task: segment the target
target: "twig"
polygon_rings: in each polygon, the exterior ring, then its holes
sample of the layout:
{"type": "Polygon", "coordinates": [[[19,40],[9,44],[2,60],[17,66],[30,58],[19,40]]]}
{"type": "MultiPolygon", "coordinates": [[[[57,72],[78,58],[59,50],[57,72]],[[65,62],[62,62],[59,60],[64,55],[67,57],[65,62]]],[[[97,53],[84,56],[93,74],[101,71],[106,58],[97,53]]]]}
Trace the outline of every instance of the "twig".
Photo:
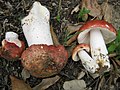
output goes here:
{"type": "Polygon", "coordinates": [[[109,57],[114,57],[118,55],[115,53],[111,53],[113,54],[109,54],[109,57]]]}

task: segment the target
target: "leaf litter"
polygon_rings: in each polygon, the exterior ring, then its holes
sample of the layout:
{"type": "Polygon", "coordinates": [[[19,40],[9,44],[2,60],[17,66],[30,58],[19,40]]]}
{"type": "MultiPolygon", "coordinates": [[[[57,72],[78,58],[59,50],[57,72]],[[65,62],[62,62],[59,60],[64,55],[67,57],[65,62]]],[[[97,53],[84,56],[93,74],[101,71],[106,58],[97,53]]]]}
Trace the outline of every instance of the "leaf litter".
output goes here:
{"type": "MultiPolygon", "coordinates": [[[[103,74],[102,75],[102,76],[93,77],[89,74],[85,73],[81,73],[84,71],[83,67],[73,62],[72,63],[78,66],[80,66],[81,70],[81,71],[78,72],[78,78],[77,76],[75,77],[81,80],[73,80],[69,79],[65,76],[67,78],[66,80],[63,75],[63,77],[56,76],[52,77],[54,78],[42,79],[42,82],[34,86],[37,87],[38,89],[38,87],[42,88],[43,86],[43,90],[53,90],[51,89],[46,89],[51,86],[56,87],[53,85],[57,82],[61,82],[59,80],[60,78],[63,79],[61,87],[61,89],[63,84],[63,88],[66,90],[72,86],[70,85],[73,84],[77,85],[79,86],[75,86],[71,87],[77,90],[77,88],[85,88],[89,87],[89,83],[91,88],[92,87],[97,90],[105,87],[107,90],[107,87],[114,88],[120,88],[118,87],[113,87],[112,83],[116,84],[116,86],[117,86],[119,82],[118,80],[120,76],[119,69],[120,71],[120,58],[118,55],[118,54],[113,57],[111,57],[111,61],[113,65],[112,69],[111,67],[111,72],[103,74]],[[65,86],[65,82],[67,82],[67,87],[65,86]],[[96,82],[95,81],[95,79],[97,83],[93,83],[92,81],[96,82]],[[77,84],[81,84],[84,86],[82,86],[77,84]],[[50,83],[47,82],[50,80],[50,83]],[[105,83],[104,85],[102,84],[105,83]]],[[[4,33],[7,31],[14,30],[12,31],[18,32],[21,36],[22,34],[20,24],[20,22],[19,21],[16,25],[17,20],[15,19],[19,19],[26,15],[27,14],[31,5],[34,0],[33,1],[29,0],[30,1],[25,0],[21,0],[21,2],[17,3],[16,6],[16,11],[20,10],[21,11],[14,15],[14,14],[10,12],[12,11],[15,13],[16,13],[14,9],[13,3],[9,2],[7,2],[5,3],[5,7],[10,9],[11,10],[5,9],[7,10],[3,9],[0,12],[0,18],[1,22],[0,24],[1,28],[0,33],[1,31],[0,39],[1,41],[4,37],[4,33]],[[13,22],[12,20],[16,20],[14,21],[13,22]],[[10,19],[12,21],[10,22],[10,19]],[[20,14],[23,13],[22,15],[20,14]],[[4,17],[1,17],[2,16],[4,17]],[[9,17],[10,15],[10,18],[9,17]]],[[[111,7],[108,2],[108,0],[107,0],[101,4],[103,5],[98,4],[97,1],[98,0],[92,0],[92,2],[91,4],[90,2],[91,0],[83,0],[82,5],[79,4],[73,9],[71,13],[73,14],[78,12],[82,9],[81,8],[85,8],[88,10],[90,10],[90,12],[85,13],[85,11],[82,11],[83,13],[82,17],[86,17],[86,19],[85,21],[91,19],[103,19],[111,23],[114,18],[112,16],[112,11],[116,11],[113,9],[111,9],[111,7]],[[92,18],[88,18],[91,17],[92,15],[92,18]],[[82,7],[80,8],[81,5],[82,7]],[[85,16],[86,15],[87,15],[89,16],[85,16]]],[[[10,76],[11,78],[11,82],[13,87],[16,88],[14,85],[15,84],[22,83],[20,86],[24,88],[25,89],[20,89],[23,90],[31,90],[31,89],[30,85],[25,83],[25,79],[26,80],[31,77],[27,73],[23,68],[22,76],[18,76],[18,74],[15,75],[18,77],[24,79],[24,81],[22,80],[20,80],[12,76],[10,76]],[[14,82],[18,81],[17,82],[17,83],[14,82]]],[[[70,25],[69,23],[68,28],[69,26],[68,31],[70,31],[67,36],[68,36],[68,41],[69,39],[71,43],[70,44],[68,43],[66,47],[67,49],[68,47],[68,52],[71,52],[74,47],[76,44],[76,36],[73,35],[74,37],[72,40],[70,35],[76,32],[79,27],[75,26],[71,27],[71,23],[70,25]],[[74,28],[71,30],[69,29],[74,28]]],[[[53,34],[52,34],[55,40],[55,44],[59,44],[59,41],[57,41],[61,38],[57,38],[58,32],[59,28],[56,29],[56,26],[62,24],[57,22],[55,21],[57,20],[51,19],[53,20],[52,24],[54,22],[58,23],[55,27],[54,23],[52,26],[57,30],[55,30],[55,33],[57,33],[57,35],[53,34]]],[[[54,6],[50,7],[49,6],[46,2],[50,0],[43,1],[45,0],[41,0],[42,2],[50,8],[50,10],[54,10],[51,8],[55,8],[54,6]]],[[[0,2],[2,6],[0,7],[4,7],[4,1],[1,0],[0,2]]],[[[58,4],[59,2],[53,0],[53,2],[58,4]]],[[[56,17],[54,13],[51,17],[56,17]]],[[[17,87],[17,89],[12,89],[15,90],[21,90],[17,87]]],[[[61,4],[62,5],[64,2],[66,1],[62,1],[61,4]]],[[[72,0],[71,2],[72,3],[76,1],[72,0]]],[[[64,8],[65,7],[59,6],[60,8],[64,8]]],[[[81,21],[78,22],[80,23],[79,25],[81,26],[81,21]]],[[[69,1],[66,0],[67,3],[70,3],[69,1]]],[[[71,55],[72,54],[69,54],[69,58],[71,55]]],[[[83,19],[82,23],[84,23],[84,21],[83,19]]],[[[61,17],[60,19],[62,19],[62,14],[61,17]]],[[[64,74],[65,75],[67,72],[64,73],[64,74]]],[[[7,83],[7,79],[6,77],[6,81],[7,83]]],[[[11,1],[14,2],[14,0],[11,1]]],[[[59,10],[62,11],[62,10],[63,9],[59,10]]],[[[68,10],[69,12],[71,11],[69,10],[68,10]]],[[[76,15],[77,17],[79,16],[77,15],[76,15]]],[[[114,52],[116,50],[115,48],[114,52]]],[[[59,20],[62,21],[64,20],[59,20]]],[[[50,2],[49,4],[51,4],[50,2]]],[[[70,20],[69,22],[71,22],[70,20]]],[[[75,21],[74,23],[76,23],[75,21]]],[[[70,75],[69,77],[71,77],[70,75]]],[[[58,85],[57,83],[56,85],[58,85]]],[[[70,90],[72,90],[71,88],[70,90]]],[[[64,13],[63,14],[64,16],[64,13]]],[[[60,29],[61,31],[61,28],[60,29]]],[[[23,40],[23,37],[22,38],[23,40]]],[[[80,62],[79,63],[80,65],[80,62]]],[[[74,73],[74,70],[73,71],[74,73]]]]}

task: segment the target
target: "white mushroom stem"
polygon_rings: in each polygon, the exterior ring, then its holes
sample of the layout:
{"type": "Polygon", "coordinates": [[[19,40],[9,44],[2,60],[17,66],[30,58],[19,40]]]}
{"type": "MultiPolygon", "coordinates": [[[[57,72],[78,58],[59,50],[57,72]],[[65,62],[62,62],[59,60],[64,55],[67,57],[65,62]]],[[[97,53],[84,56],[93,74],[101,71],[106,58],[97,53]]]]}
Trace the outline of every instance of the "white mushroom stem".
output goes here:
{"type": "Polygon", "coordinates": [[[105,42],[102,35],[101,31],[98,29],[94,29],[90,31],[90,40],[91,54],[93,59],[96,60],[96,61],[98,64],[99,65],[102,67],[107,66],[109,70],[110,66],[110,64],[109,60],[108,53],[105,43],[105,42]]]}
{"type": "Polygon", "coordinates": [[[34,2],[32,9],[30,11],[28,16],[27,16],[23,19],[22,20],[22,25],[23,31],[29,46],[33,45],[34,44],[42,44],[53,45],[53,43],[50,31],[50,27],[49,22],[50,14],[47,8],[43,6],[38,2],[36,2],[38,1],[34,2]]]}
{"type": "Polygon", "coordinates": [[[80,50],[78,53],[78,55],[81,60],[82,64],[86,70],[87,70],[91,73],[95,73],[95,70],[96,72],[98,67],[99,69],[99,67],[95,60],[93,60],[85,50],[80,50]]]}
{"type": "Polygon", "coordinates": [[[8,42],[16,44],[19,48],[20,47],[22,46],[21,43],[21,42],[18,38],[18,34],[14,32],[10,31],[12,32],[6,32],[5,36],[5,40],[8,42]]]}

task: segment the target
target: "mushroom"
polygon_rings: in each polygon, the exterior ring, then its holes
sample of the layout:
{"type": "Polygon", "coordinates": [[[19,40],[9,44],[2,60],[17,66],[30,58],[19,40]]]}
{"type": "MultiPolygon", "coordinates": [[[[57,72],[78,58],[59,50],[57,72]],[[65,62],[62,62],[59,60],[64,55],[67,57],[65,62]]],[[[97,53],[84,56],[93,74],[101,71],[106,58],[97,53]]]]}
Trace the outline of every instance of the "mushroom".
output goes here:
{"type": "Polygon", "coordinates": [[[23,65],[25,69],[29,71],[31,75],[37,77],[42,78],[51,76],[56,74],[60,72],[63,68],[67,62],[68,56],[68,54],[64,47],[65,46],[59,45],[55,46],[54,44],[53,46],[53,41],[51,36],[49,22],[50,14],[47,8],[43,6],[38,2],[36,2],[38,1],[34,2],[33,6],[29,13],[29,15],[22,19],[22,25],[23,31],[25,35],[27,42],[29,46],[22,54],[21,59],[23,65]]]}
{"type": "Polygon", "coordinates": [[[86,70],[87,70],[92,73],[94,73],[99,67],[97,63],[96,64],[95,60],[92,59],[88,53],[90,52],[90,48],[88,44],[80,44],[76,46],[73,50],[72,55],[72,59],[75,61],[81,60],[82,64],[86,70]]]}
{"type": "Polygon", "coordinates": [[[28,16],[27,16],[23,19],[22,20],[22,25],[23,31],[27,41],[28,45],[30,46],[34,44],[43,44],[52,45],[53,43],[50,31],[49,18],[50,20],[50,14],[47,8],[43,6],[38,2],[36,2],[38,1],[34,2],[32,9],[30,11],[28,16]]]}
{"type": "Polygon", "coordinates": [[[110,68],[110,63],[108,55],[108,52],[105,44],[107,44],[113,41],[114,39],[115,41],[116,35],[116,31],[114,27],[109,23],[103,20],[93,20],[89,21],[80,28],[79,31],[81,32],[78,36],[78,38],[77,36],[78,42],[79,44],[83,43],[90,44],[91,51],[91,55],[93,59],[94,60],[96,61],[100,68],[107,67],[107,72],[110,68]]]}
{"type": "Polygon", "coordinates": [[[1,57],[2,57],[8,60],[14,60],[18,59],[21,55],[25,48],[25,46],[24,42],[19,40],[18,38],[18,34],[17,34],[13,32],[6,32],[5,38],[2,42],[2,46],[0,51],[1,55],[1,57]]]}

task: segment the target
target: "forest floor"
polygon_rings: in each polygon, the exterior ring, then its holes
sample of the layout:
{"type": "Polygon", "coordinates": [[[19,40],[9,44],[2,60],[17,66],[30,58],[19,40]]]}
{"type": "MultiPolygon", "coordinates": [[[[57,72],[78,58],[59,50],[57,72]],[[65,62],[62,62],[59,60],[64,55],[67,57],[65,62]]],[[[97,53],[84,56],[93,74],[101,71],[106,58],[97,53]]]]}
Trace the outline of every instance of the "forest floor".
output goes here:
{"type": "MultiPolygon", "coordinates": [[[[63,85],[66,81],[77,80],[79,80],[80,79],[85,81],[85,86],[86,90],[90,90],[90,89],[95,90],[120,90],[120,58],[118,55],[114,55],[116,56],[110,57],[111,67],[112,67],[111,71],[107,72],[108,73],[103,73],[99,76],[95,78],[85,70],[80,61],[76,62],[74,62],[70,56],[66,65],[62,71],[58,74],[59,78],[55,83],[48,85],[49,87],[44,89],[49,90],[64,90],[63,85]],[[118,72],[116,70],[117,68],[118,72]]],[[[50,12],[50,24],[52,25],[53,29],[57,36],[60,43],[66,47],[68,50],[69,48],[70,47],[65,45],[66,41],[64,38],[65,34],[66,34],[66,30],[69,25],[77,25],[85,22],[81,22],[79,18],[78,17],[78,13],[81,10],[78,10],[78,12],[72,14],[71,13],[77,5],[81,5],[81,1],[83,0],[38,0],[36,1],[40,1],[41,4],[47,7],[50,12]]],[[[9,31],[13,31],[16,32],[21,40],[26,41],[25,39],[21,25],[21,19],[27,15],[28,15],[30,9],[32,5],[35,0],[0,0],[0,42],[2,42],[2,41],[5,37],[5,33],[9,31]]],[[[23,80],[22,74],[23,68],[20,61],[10,61],[3,58],[0,58],[0,90],[11,90],[11,84],[10,75],[14,76],[19,79],[22,80],[23,80]]],[[[116,30],[119,30],[120,20],[120,1],[118,0],[108,0],[108,2],[113,8],[112,21],[111,23],[115,26],[116,30]]],[[[24,81],[32,88],[39,84],[44,79],[33,77],[34,76],[30,76],[24,81]]],[[[98,3],[101,4],[106,0],[98,0],[98,3]]],[[[73,90],[71,89],[65,89],[68,90],[73,90]]],[[[2,44],[0,43],[0,47],[2,44]]],[[[15,90],[19,90],[21,89],[17,89],[15,90]]],[[[81,89],[84,90],[85,90],[85,89],[81,89]]]]}

